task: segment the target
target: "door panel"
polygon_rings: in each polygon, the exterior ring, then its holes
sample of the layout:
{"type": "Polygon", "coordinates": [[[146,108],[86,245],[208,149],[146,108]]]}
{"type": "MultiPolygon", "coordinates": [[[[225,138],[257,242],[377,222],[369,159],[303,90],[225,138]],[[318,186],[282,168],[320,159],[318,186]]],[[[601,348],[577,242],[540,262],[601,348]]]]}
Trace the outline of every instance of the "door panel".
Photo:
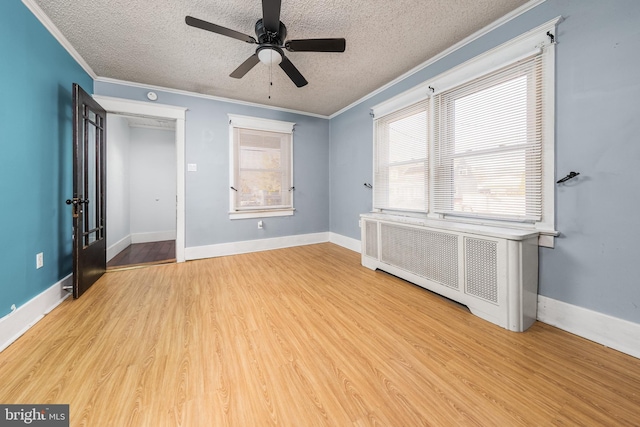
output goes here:
{"type": "Polygon", "coordinates": [[[106,128],[106,111],[78,85],[73,84],[74,110],[74,129],[73,133],[74,153],[73,187],[74,197],[66,203],[73,205],[73,226],[74,230],[73,253],[74,265],[73,270],[73,297],[78,298],[105,273],[106,267],[106,205],[105,188],[106,158],[105,154],[106,128]]]}

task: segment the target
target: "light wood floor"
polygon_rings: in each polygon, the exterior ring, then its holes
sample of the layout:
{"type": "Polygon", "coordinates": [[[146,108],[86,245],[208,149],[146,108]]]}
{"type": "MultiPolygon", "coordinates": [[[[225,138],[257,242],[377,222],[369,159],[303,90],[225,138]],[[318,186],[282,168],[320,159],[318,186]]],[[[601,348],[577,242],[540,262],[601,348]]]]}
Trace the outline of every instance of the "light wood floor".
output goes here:
{"type": "Polygon", "coordinates": [[[298,426],[530,426],[568,425],[629,426],[640,424],[640,361],[538,322],[526,333],[509,332],[469,314],[465,309],[394,277],[360,267],[358,254],[329,243],[281,250],[108,273],[77,301],[67,300],[0,355],[0,403],[70,403],[71,426],[298,426]]]}

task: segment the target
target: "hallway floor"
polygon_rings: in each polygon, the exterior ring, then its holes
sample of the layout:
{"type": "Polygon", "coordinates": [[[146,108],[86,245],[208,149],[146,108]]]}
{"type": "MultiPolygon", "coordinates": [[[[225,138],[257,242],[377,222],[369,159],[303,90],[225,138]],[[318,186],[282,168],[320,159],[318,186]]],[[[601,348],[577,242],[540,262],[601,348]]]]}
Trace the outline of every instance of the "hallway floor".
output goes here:
{"type": "Polygon", "coordinates": [[[112,260],[107,263],[107,270],[126,267],[154,264],[158,264],[171,263],[176,261],[175,256],[175,240],[164,241],[143,243],[132,244],[115,256],[112,260]]]}

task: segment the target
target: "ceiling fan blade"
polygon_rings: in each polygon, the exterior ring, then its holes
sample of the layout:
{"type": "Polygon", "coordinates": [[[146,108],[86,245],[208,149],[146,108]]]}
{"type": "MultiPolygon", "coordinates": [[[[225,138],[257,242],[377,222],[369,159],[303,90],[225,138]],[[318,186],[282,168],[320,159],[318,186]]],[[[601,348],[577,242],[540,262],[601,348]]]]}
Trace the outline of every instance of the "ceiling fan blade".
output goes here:
{"type": "Polygon", "coordinates": [[[308,84],[306,80],[298,70],[291,62],[291,61],[283,55],[282,61],[279,65],[294,83],[299,88],[304,86],[308,84]]]}
{"type": "Polygon", "coordinates": [[[254,54],[245,61],[235,70],[230,74],[230,77],[240,79],[258,63],[259,59],[257,54],[254,54]]]}
{"type": "Polygon", "coordinates": [[[275,33],[279,31],[280,25],[281,0],[262,0],[263,16],[263,24],[266,29],[271,32],[275,33]]]}
{"type": "Polygon", "coordinates": [[[285,48],[290,51],[295,52],[345,52],[346,42],[344,38],[327,38],[325,39],[312,39],[290,40],[285,43],[285,48]]]}
{"type": "Polygon", "coordinates": [[[250,43],[254,44],[257,43],[256,39],[248,35],[205,21],[190,16],[186,16],[185,21],[187,25],[209,31],[226,36],[230,37],[250,43]]]}

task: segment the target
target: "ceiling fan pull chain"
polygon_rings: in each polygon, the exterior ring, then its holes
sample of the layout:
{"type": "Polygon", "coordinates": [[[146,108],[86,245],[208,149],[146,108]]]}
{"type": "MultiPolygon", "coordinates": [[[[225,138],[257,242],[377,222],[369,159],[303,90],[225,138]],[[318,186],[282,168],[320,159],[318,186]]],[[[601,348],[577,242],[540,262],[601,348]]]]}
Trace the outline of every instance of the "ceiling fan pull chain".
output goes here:
{"type": "Polygon", "coordinates": [[[272,69],[273,63],[270,63],[269,66],[269,82],[268,95],[268,99],[271,99],[271,86],[273,85],[272,80],[272,69]]]}

